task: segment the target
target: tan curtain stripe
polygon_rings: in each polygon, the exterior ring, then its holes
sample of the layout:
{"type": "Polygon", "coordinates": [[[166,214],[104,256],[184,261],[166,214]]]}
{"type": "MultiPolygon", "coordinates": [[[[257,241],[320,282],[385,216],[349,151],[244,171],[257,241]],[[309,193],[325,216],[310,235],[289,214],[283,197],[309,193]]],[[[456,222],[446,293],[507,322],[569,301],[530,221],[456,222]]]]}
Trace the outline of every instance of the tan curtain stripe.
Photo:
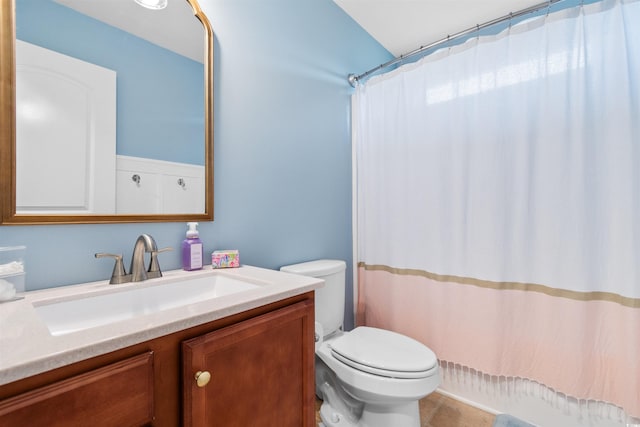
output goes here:
{"type": "Polygon", "coordinates": [[[421,270],[404,268],[396,268],[384,265],[369,265],[363,262],[359,262],[358,267],[370,271],[384,271],[389,273],[398,275],[419,276],[440,282],[450,282],[465,285],[470,285],[484,288],[500,290],[517,290],[542,293],[551,296],[572,299],[582,301],[606,301],[615,303],[632,308],[640,308],[640,299],[637,298],[625,297],[615,293],[594,291],[590,292],[583,292],[554,288],[538,284],[513,282],[498,282],[451,275],[442,275],[421,270]]]}

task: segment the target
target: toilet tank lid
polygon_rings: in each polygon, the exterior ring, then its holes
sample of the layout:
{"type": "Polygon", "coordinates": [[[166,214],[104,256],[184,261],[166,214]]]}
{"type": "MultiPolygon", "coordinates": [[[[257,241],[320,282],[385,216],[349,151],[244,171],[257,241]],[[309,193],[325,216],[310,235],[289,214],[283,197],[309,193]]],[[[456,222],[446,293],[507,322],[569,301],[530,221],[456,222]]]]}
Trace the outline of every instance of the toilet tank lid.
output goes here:
{"type": "Polygon", "coordinates": [[[280,267],[280,270],[286,272],[303,275],[314,277],[319,277],[344,271],[346,269],[346,265],[345,261],[339,260],[323,259],[325,260],[318,260],[289,265],[280,267]]]}

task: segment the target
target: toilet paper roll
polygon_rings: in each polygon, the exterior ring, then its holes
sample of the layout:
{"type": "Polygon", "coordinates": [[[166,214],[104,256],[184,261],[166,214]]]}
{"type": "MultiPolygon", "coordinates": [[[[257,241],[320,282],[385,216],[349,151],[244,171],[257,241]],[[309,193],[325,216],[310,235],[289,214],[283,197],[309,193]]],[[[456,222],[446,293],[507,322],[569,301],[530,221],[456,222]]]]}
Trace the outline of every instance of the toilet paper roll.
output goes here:
{"type": "Polygon", "coordinates": [[[319,322],[315,322],[314,331],[315,349],[317,350],[322,343],[324,334],[323,333],[323,326],[319,322]]]}

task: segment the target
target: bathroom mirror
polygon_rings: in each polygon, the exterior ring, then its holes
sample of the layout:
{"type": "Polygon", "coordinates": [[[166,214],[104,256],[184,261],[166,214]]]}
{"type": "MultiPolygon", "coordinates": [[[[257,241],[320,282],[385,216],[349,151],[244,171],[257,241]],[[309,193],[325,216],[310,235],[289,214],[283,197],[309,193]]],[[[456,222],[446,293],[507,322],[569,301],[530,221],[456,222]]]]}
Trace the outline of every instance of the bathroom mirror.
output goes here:
{"type": "Polygon", "coordinates": [[[27,224],[213,221],[213,129],[212,104],[213,33],[209,23],[196,0],[169,0],[166,8],[161,10],[145,9],[133,0],[111,0],[107,3],[88,0],[1,0],[0,5],[0,224],[27,224]]]}

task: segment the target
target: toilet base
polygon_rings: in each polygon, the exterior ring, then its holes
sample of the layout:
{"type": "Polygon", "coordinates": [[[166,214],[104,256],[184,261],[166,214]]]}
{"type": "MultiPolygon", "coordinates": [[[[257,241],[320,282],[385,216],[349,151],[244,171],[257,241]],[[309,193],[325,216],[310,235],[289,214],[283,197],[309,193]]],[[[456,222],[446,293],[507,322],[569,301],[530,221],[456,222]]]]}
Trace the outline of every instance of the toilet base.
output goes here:
{"type": "Polygon", "coordinates": [[[417,401],[396,405],[387,405],[365,404],[362,409],[362,415],[357,421],[353,422],[349,418],[332,407],[328,401],[324,401],[320,410],[320,415],[323,425],[329,427],[420,427],[419,408],[417,401]]]}
{"type": "Polygon", "coordinates": [[[375,403],[365,397],[368,402],[356,399],[345,390],[335,374],[321,359],[316,357],[316,394],[323,402],[320,409],[320,416],[324,427],[420,427],[419,406],[418,399],[412,400],[398,400],[391,402],[380,403],[378,398],[375,403]]]}
{"type": "Polygon", "coordinates": [[[419,406],[417,400],[400,405],[386,406],[382,406],[370,404],[365,404],[360,422],[360,426],[375,427],[391,426],[404,427],[420,427],[419,406]]]}

